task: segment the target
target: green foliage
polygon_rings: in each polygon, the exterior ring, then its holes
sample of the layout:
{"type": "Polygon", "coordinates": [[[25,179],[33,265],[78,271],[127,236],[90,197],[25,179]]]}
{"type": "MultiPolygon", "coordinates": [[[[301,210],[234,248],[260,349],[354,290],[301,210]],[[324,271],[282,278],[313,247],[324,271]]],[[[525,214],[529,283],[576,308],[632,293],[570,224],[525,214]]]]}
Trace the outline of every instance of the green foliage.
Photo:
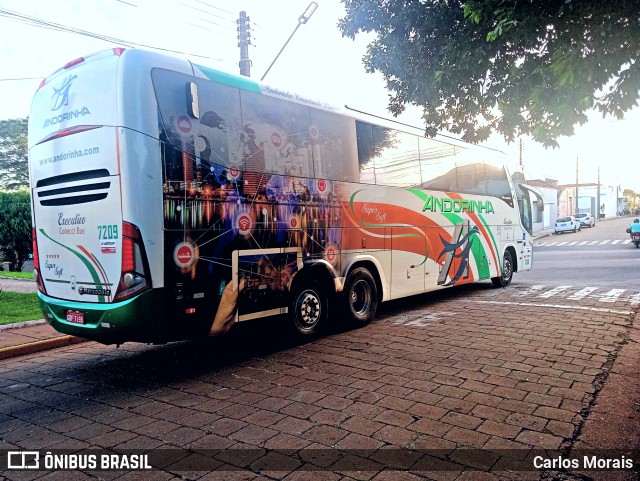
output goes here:
{"type": "Polygon", "coordinates": [[[8,190],[14,190],[28,187],[28,163],[27,134],[28,118],[12,119],[0,121],[0,188],[8,190]]]}
{"type": "Polygon", "coordinates": [[[0,192],[0,250],[8,260],[19,266],[26,260],[32,248],[31,233],[32,226],[31,217],[30,200],[28,192],[24,191],[16,192],[0,192]]]}
{"type": "Polygon", "coordinates": [[[394,115],[401,113],[408,104],[422,107],[427,133],[431,135],[442,129],[461,135],[465,141],[478,142],[486,139],[494,130],[510,142],[520,135],[529,135],[546,146],[557,146],[556,138],[573,134],[575,125],[587,122],[586,112],[592,109],[619,118],[636,104],[640,91],[640,50],[636,47],[640,34],[640,2],[629,0],[606,2],[567,0],[387,0],[343,0],[347,15],[338,23],[343,35],[353,38],[360,32],[374,32],[378,35],[369,45],[364,61],[367,72],[382,72],[391,93],[389,108],[394,115]]]}

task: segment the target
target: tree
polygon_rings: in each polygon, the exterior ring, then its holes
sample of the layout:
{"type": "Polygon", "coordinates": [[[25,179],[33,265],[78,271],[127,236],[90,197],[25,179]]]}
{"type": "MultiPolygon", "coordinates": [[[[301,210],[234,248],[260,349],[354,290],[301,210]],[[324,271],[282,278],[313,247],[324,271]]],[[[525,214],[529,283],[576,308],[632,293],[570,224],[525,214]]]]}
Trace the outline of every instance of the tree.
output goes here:
{"type": "Polygon", "coordinates": [[[637,198],[638,198],[640,194],[639,194],[632,189],[624,189],[623,192],[623,196],[626,198],[627,202],[627,207],[632,214],[634,213],[637,203],[637,198]]]}
{"type": "Polygon", "coordinates": [[[32,249],[32,229],[30,199],[28,191],[19,191],[17,192],[0,192],[0,254],[4,254],[5,259],[11,261],[18,269],[27,258],[32,249]]]}
{"type": "Polygon", "coordinates": [[[620,118],[637,103],[640,86],[640,50],[637,46],[640,35],[640,2],[633,0],[602,2],[593,0],[397,0],[343,0],[347,15],[338,23],[343,35],[353,38],[360,32],[374,32],[378,35],[369,45],[364,60],[367,72],[381,71],[390,92],[389,110],[396,116],[409,104],[422,107],[427,134],[434,135],[439,129],[461,134],[463,139],[472,142],[484,141],[494,130],[510,142],[520,135],[529,135],[546,146],[557,146],[556,138],[573,134],[575,125],[587,122],[586,112],[592,109],[620,118]]]}
{"type": "Polygon", "coordinates": [[[27,157],[28,159],[27,138],[27,130],[28,118],[12,119],[0,121],[0,188],[10,190],[15,190],[28,187],[28,181],[29,179],[27,157]]]}

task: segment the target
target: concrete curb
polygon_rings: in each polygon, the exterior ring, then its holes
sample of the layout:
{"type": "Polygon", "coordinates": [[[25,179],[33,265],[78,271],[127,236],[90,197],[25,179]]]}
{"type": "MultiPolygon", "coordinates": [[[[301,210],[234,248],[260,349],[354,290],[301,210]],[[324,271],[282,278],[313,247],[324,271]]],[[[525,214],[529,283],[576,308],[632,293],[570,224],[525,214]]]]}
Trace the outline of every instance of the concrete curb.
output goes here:
{"type": "Polygon", "coordinates": [[[13,277],[5,276],[0,275],[0,279],[13,280],[28,282],[35,282],[34,279],[26,278],[13,277]]]}
{"type": "Polygon", "coordinates": [[[0,349],[0,360],[11,358],[34,353],[56,348],[87,342],[89,340],[74,336],[65,335],[52,338],[14,346],[5,347],[0,349]]]}
{"type": "Polygon", "coordinates": [[[0,325],[0,331],[10,329],[16,329],[25,328],[33,326],[45,324],[47,322],[43,319],[36,319],[38,320],[33,320],[13,323],[0,325]]]}

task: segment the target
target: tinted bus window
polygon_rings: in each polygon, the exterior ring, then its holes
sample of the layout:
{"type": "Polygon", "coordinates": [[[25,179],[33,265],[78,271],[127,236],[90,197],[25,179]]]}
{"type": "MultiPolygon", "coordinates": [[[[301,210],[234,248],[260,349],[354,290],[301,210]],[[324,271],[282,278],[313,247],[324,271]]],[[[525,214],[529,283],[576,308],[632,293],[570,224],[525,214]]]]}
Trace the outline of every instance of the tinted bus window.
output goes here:
{"type": "Polygon", "coordinates": [[[418,137],[402,132],[379,126],[373,126],[373,151],[375,152],[376,184],[405,187],[421,183],[421,172],[419,158],[418,137]]]}
{"type": "Polygon", "coordinates": [[[358,153],[359,175],[359,182],[367,184],[375,184],[376,180],[374,160],[376,153],[374,149],[373,132],[370,124],[356,120],[357,149],[358,153]]]}
{"type": "Polygon", "coordinates": [[[513,207],[513,198],[511,190],[511,186],[505,168],[486,164],[484,165],[485,171],[486,194],[500,198],[508,204],[513,207]]]}
{"type": "Polygon", "coordinates": [[[451,157],[460,149],[453,145],[447,144],[431,138],[420,138],[419,142],[422,188],[429,189],[436,189],[446,191],[451,191],[453,186],[451,176],[445,177],[452,167],[451,157]]]}
{"type": "Polygon", "coordinates": [[[239,165],[243,157],[243,151],[239,91],[234,88],[179,73],[155,68],[151,74],[163,124],[168,139],[177,149],[187,152],[205,163],[216,164],[226,167],[239,165]],[[189,82],[195,82],[198,86],[198,92],[200,107],[200,118],[196,119],[187,114],[186,88],[189,82]]]}
{"type": "Polygon", "coordinates": [[[315,177],[320,178],[352,182],[359,182],[358,162],[354,120],[328,112],[313,109],[311,113],[311,122],[309,134],[314,165],[315,177]]]}
{"type": "Polygon", "coordinates": [[[243,134],[246,146],[245,151],[246,157],[244,170],[254,172],[262,172],[302,177],[314,177],[309,136],[310,124],[310,116],[308,107],[279,99],[241,90],[243,134]]]}

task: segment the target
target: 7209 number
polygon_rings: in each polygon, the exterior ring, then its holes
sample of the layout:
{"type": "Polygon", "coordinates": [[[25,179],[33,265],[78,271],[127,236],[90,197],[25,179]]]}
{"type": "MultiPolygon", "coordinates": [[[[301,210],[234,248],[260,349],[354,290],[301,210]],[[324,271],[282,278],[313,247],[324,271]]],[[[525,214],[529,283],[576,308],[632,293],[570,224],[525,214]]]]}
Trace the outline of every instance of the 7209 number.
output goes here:
{"type": "Polygon", "coordinates": [[[98,228],[99,235],[99,239],[118,239],[118,225],[99,225],[98,228]]]}

